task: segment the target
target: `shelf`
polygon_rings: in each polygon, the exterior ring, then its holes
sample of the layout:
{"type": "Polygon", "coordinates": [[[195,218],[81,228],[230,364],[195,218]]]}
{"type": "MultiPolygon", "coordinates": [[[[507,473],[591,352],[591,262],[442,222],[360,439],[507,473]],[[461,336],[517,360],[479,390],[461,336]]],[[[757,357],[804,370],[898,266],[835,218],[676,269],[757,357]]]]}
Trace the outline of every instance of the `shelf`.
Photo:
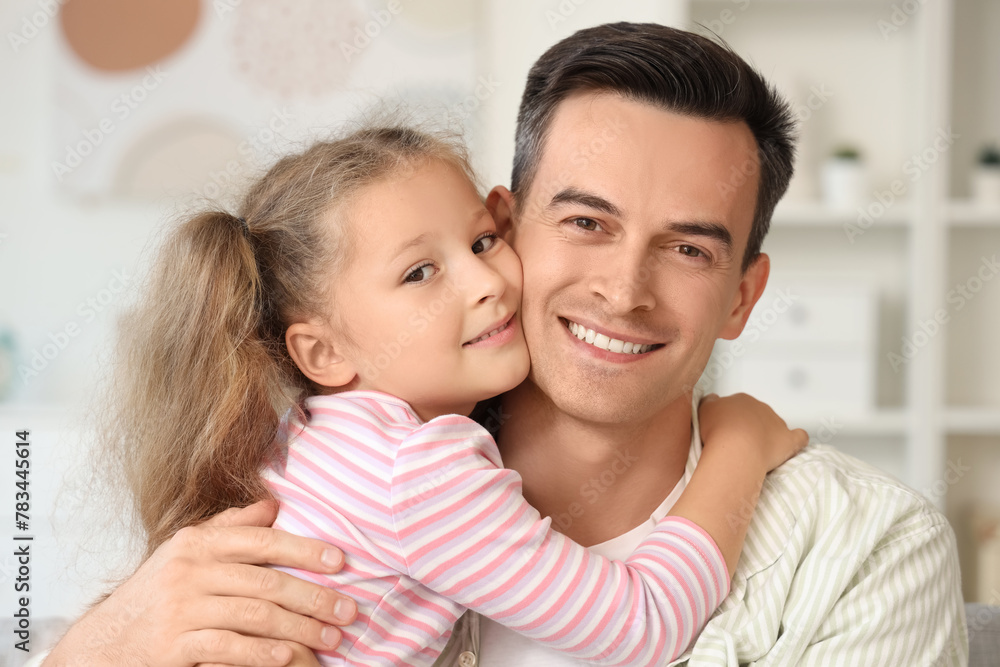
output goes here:
{"type": "Polygon", "coordinates": [[[788,415],[786,420],[790,426],[802,428],[809,432],[812,442],[832,442],[841,437],[904,437],[907,433],[907,422],[908,414],[906,409],[882,409],[869,414],[840,418],[788,415]]]}
{"type": "Polygon", "coordinates": [[[949,225],[955,227],[993,227],[1000,228],[1000,205],[990,206],[979,204],[971,200],[953,200],[948,203],[947,210],[947,220],[949,225]]]}
{"type": "Polygon", "coordinates": [[[964,407],[951,407],[946,409],[944,419],[944,426],[947,433],[953,435],[987,435],[1000,436],[1000,408],[964,407]]]}
{"type": "MultiPolygon", "coordinates": [[[[872,222],[861,221],[858,209],[851,210],[832,209],[817,201],[791,201],[779,203],[772,218],[773,225],[783,227],[844,227],[848,225],[858,225],[860,229],[867,230],[880,227],[902,228],[908,226],[912,209],[908,202],[900,202],[886,210],[879,217],[870,212],[872,222]],[[868,224],[867,228],[860,225],[868,224]]],[[[865,209],[872,204],[869,202],[858,208],[865,209]]]]}
{"type": "MultiPolygon", "coordinates": [[[[759,0],[757,4],[774,7],[778,9],[794,9],[804,5],[808,8],[814,8],[818,6],[828,6],[836,9],[847,8],[848,11],[868,8],[872,6],[891,7],[895,0],[808,0],[804,2],[800,0],[759,0]]],[[[718,6],[734,4],[734,0],[692,0],[692,5],[718,6]]]]}

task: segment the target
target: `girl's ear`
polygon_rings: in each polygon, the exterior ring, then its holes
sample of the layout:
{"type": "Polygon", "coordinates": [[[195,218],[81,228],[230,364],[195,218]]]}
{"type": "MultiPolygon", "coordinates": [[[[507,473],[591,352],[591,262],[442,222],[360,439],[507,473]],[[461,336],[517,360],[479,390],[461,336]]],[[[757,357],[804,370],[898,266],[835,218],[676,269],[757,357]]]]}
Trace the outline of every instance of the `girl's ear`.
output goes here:
{"type": "Polygon", "coordinates": [[[514,195],[506,187],[497,185],[488,195],[485,203],[486,207],[494,219],[498,235],[508,244],[512,244],[514,227],[513,221],[514,195]]]}
{"type": "Polygon", "coordinates": [[[286,346],[293,361],[308,378],[320,385],[327,387],[342,387],[351,382],[357,375],[354,364],[342,354],[341,345],[333,340],[329,327],[318,322],[298,322],[288,327],[285,336],[286,346]]]}

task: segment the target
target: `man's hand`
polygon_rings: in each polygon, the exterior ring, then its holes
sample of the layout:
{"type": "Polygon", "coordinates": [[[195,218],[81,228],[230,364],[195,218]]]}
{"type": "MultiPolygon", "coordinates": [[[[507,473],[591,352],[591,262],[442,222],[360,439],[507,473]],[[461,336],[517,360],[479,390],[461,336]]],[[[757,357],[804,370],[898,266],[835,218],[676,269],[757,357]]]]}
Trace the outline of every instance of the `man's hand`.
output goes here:
{"type": "Polygon", "coordinates": [[[260,565],[273,564],[322,573],[336,573],[343,565],[343,553],[326,543],[268,528],[277,513],[275,502],[260,502],[246,508],[229,510],[200,525],[181,530],[160,548],[108,598],[93,608],[74,625],[43,664],[47,667],[68,665],[174,667],[211,663],[257,667],[283,667],[293,659],[293,649],[284,640],[319,649],[330,649],[340,642],[340,632],[334,625],[349,625],[357,615],[355,602],[327,588],[260,565]]]}
{"type": "MultiPolygon", "coordinates": [[[[287,663],[286,667],[321,667],[320,663],[311,649],[295,642],[286,642],[286,645],[290,648],[293,655],[291,662],[287,663]]],[[[201,663],[197,667],[233,667],[220,663],[201,663]]]]}

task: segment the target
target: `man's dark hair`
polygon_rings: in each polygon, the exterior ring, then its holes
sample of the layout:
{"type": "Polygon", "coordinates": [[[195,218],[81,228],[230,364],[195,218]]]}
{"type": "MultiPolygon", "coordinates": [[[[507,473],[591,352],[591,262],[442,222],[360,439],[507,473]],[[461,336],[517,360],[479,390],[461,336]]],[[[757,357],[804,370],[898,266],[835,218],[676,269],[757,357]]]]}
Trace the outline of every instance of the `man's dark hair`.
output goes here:
{"type": "MultiPolygon", "coordinates": [[[[793,171],[795,122],[788,103],[743,59],[726,46],[696,34],[656,24],[615,23],[581,30],[550,48],[530,70],[519,110],[511,190],[525,196],[536,173],[548,130],[558,104],[572,94],[583,92],[607,92],[654,105],[675,113],[722,122],[746,122],[757,143],[760,172],[754,217],[742,266],[744,271],[758,256],[776,204],[786,190],[793,171]]],[[[734,165],[732,186],[754,174],[741,165],[734,165]]]]}

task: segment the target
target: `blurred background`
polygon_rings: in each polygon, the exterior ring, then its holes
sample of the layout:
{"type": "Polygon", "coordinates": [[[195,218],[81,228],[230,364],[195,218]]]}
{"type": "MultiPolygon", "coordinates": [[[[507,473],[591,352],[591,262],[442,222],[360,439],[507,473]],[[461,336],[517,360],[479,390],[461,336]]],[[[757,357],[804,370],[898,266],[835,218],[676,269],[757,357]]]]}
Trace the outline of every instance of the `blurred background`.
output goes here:
{"type": "MultiPolygon", "coordinates": [[[[5,0],[0,9],[5,45],[0,48],[0,450],[7,490],[0,490],[0,538],[14,535],[14,432],[31,429],[32,618],[74,617],[103,585],[94,575],[113,566],[110,533],[100,550],[85,546],[100,527],[77,512],[93,491],[85,469],[85,409],[105,362],[117,310],[131,296],[163,224],[180,209],[209,200],[228,201],[244,182],[283,153],[342,125],[381,100],[404,103],[418,117],[463,130],[485,185],[508,184],[517,106],[529,65],[548,47],[579,28],[611,21],[653,21],[718,35],[750,61],[791,100],[802,129],[797,172],[765,244],[774,266],[771,282],[740,341],[719,344],[703,380],[719,392],[750,391],[822,441],[870,462],[920,491],[945,512],[958,535],[966,600],[1000,603],[1000,267],[1000,2],[978,0],[452,0],[5,0]]],[[[14,613],[14,556],[0,554],[0,618],[14,613]]]]}

